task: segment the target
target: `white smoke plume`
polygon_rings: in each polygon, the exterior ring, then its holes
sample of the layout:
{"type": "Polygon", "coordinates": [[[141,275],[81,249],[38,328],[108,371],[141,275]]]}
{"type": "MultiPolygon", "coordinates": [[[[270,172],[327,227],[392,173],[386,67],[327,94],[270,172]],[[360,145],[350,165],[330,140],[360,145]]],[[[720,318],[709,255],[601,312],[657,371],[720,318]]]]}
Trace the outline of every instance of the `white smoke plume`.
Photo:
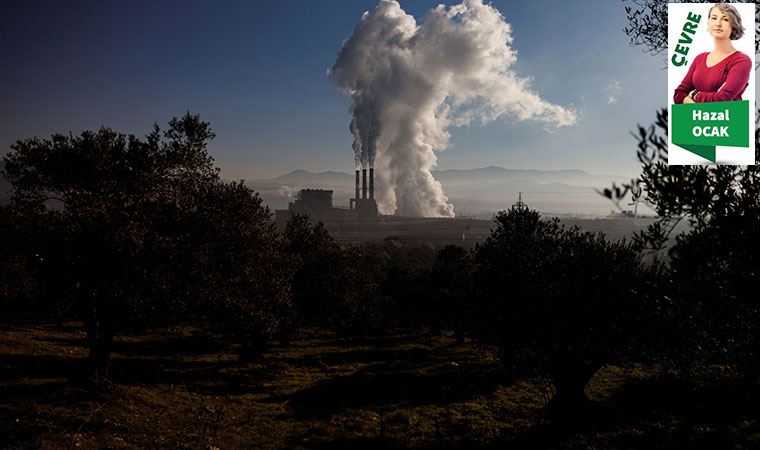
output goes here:
{"type": "Polygon", "coordinates": [[[295,198],[300,189],[295,187],[291,187],[286,185],[282,185],[277,188],[277,195],[282,198],[290,200],[295,198]]]}
{"type": "Polygon", "coordinates": [[[447,8],[441,5],[431,10],[419,25],[395,0],[381,0],[374,10],[365,12],[350,38],[345,41],[334,65],[328,72],[330,79],[352,99],[350,129],[353,135],[356,163],[375,168],[377,201],[381,213],[410,216],[449,217],[454,215],[453,206],[431,173],[436,164],[436,152],[447,148],[450,136],[447,127],[466,125],[475,120],[485,124],[502,116],[541,121],[551,128],[575,124],[575,115],[572,110],[548,103],[531,90],[530,79],[519,77],[512,68],[517,56],[512,47],[511,28],[499,11],[479,0],[465,0],[460,4],[447,8]]]}

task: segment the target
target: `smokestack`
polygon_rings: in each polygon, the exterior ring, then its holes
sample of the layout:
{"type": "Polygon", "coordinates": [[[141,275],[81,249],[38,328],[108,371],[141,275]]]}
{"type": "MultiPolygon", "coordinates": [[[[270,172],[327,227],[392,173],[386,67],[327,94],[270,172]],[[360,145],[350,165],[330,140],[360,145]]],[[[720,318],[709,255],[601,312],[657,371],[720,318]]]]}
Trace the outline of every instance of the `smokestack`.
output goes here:
{"type": "Polygon", "coordinates": [[[362,198],[367,198],[367,169],[362,169],[362,198]]]}
{"type": "Polygon", "coordinates": [[[357,167],[355,174],[355,199],[358,200],[360,195],[360,171],[357,167]]]}
{"type": "Polygon", "coordinates": [[[374,168],[370,166],[369,173],[369,197],[370,199],[374,199],[374,168]]]}

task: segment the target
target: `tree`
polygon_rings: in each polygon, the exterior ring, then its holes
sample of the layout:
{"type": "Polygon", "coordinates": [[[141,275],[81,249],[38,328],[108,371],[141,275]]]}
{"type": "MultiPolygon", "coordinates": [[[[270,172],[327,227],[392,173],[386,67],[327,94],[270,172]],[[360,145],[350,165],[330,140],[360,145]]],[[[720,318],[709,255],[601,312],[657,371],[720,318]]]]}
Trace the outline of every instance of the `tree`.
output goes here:
{"type": "Polygon", "coordinates": [[[436,253],[432,246],[419,244],[405,245],[397,241],[389,240],[377,246],[370,246],[365,248],[367,261],[373,269],[369,271],[368,275],[375,278],[379,284],[382,295],[387,301],[389,319],[394,319],[401,327],[417,327],[430,324],[433,332],[437,332],[436,328],[437,324],[430,321],[435,314],[431,288],[431,270],[435,259],[436,253]]]}
{"type": "MultiPolygon", "coordinates": [[[[667,254],[670,282],[665,293],[670,302],[663,315],[668,323],[668,349],[660,354],[661,359],[680,368],[690,369],[715,363],[734,368],[744,376],[745,381],[756,382],[760,369],[756,359],[760,346],[760,308],[755,300],[757,276],[760,269],[760,263],[753,249],[757,247],[760,228],[760,173],[757,166],[667,166],[668,115],[666,110],[659,110],[654,124],[647,128],[640,126],[635,136],[638,141],[638,158],[642,166],[641,176],[628,183],[605,190],[603,194],[619,203],[631,191],[634,201],[644,201],[653,206],[658,214],[658,220],[635,237],[637,248],[660,252],[668,242],[672,243],[667,254]],[[689,226],[687,230],[676,234],[674,226],[685,221],[689,226]]],[[[633,45],[640,45],[653,54],[662,52],[667,46],[667,4],[650,0],[633,1],[636,7],[626,7],[629,24],[625,29],[633,45]]],[[[760,10],[756,7],[755,28],[755,50],[760,52],[760,10]]],[[[756,161],[760,156],[760,134],[756,131],[756,161]]]]}
{"type": "MultiPolygon", "coordinates": [[[[638,129],[638,158],[642,165],[641,175],[629,183],[605,190],[605,195],[619,203],[629,190],[634,193],[634,200],[643,200],[654,206],[658,214],[658,220],[635,237],[638,247],[645,250],[662,250],[670,238],[674,242],[668,252],[672,281],[668,295],[674,301],[671,328],[678,331],[671,334],[674,351],[669,356],[687,367],[718,362],[731,365],[749,378],[756,379],[760,371],[756,358],[760,340],[760,307],[755,300],[757,275],[760,271],[760,261],[753,249],[757,248],[760,229],[760,168],[756,166],[667,166],[667,112],[661,109],[653,126],[638,129]],[[689,224],[688,230],[673,237],[674,226],[682,222],[689,224]]],[[[760,131],[756,131],[756,160],[760,155],[760,131]]]]}
{"type": "Polygon", "coordinates": [[[290,258],[289,262],[295,273],[293,279],[293,297],[300,320],[313,325],[328,326],[343,336],[366,335],[383,329],[388,315],[387,302],[381,291],[380,281],[386,272],[386,261],[377,258],[377,254],[369,248],[344,247],[337,244],[321,222],[313,226],[308,216],[294,215],[288,220],[284,234],[285,250],[290,258]]]}
{"type": "Polygon", "coordinates": [[[653,291],[657,279],[653,270],[643,265],[631,245],[623,242],[609,242],[602,236],[562,226],[557,219],[543,221],[537,211],[514,207],[497,215],[496,226],[489,238],[476,249],[475,282],[480,291],[473,309],[475,315],[473,329],[479,339],[497,344],[502,351],[504,363],[509,363],[516,373],[529,372],[549,375],[553,380],[556,392],[551,404],[553,410],[561,414],[578,411],[586,401],[584,388],[595,372],[606,364],[622,363],[645,354],[647,325],[655,310],[653,291]]]}
{"type": "MultiPolygon", "coordinates": [[[[260,199],[240,184],[223,184],[207,150],[208,143],[214,136],[208,123],[189,114],[172,120],[163,135],[157,125],[144,139],[103,128],[96,132],[86,131],[76,137],[57,134],[46,140],[34,138],[16,142],[5,159],[5,169],[13,186],[12,206],[21,216],[47,224],[51,231],[29,251],[45,266],[41,272],[48,288],[68,297],[86,324],[90,374],[96,378],[106,376],[114,332],[127,327],[174,322],[209,309],[205,300],[213,293],[230,292],[233,288],[219,289],[228,277],[253,276],[259,274],[251,256],[264,249],[256,261],[266,260],[267,248],[256,245],[271,240],[273,231],[267,235],[268,211],[261,206],[260,199]]],[[[255,289],[247,279],[245,296],[258,289],[269,294],[271,276],[256,278],[255,289]]]]}
{"type": "Polygon", "coordinates": [[[349,264],[344,253],[327,231],[322,222],[312,225],[308,216],[302,215],[294,215],[288,219],[284,233],[285,252],[291,257],[291,265],[294,269],[293,286],[293,299],[301,319],[309,323],[325,325],[330,319],[325,314],[332,306],[341,303],[347,294],[347,290],[351,287],[348,279],[349,264]]]}
{"type": "Polygon", "coordinates": [[[35,308],[36,304],[30,308],[42,294],[40,285],[34,281],[34,267],[35,258],[26,251],[26,247],[41,236],[35,222],[24,222],[9,205],[0,204],[0,308],[6,317],[11,317],[16,313],[22,313],[35,308]]]}
{"type": "Polygon", "coordinates": [[[448,245],[437,253],[436,260],[432,267],[431,284],[434,300],[429,315],[454,330],[456,340],[458,344],[464,343],[465,329],[471,305],[473,288],[472,276],[473,272],[473,266],[472,255],[460,246],[448,245]]]}
{"type": "Polygon", "coordinates": [[[296,315],[291,292],[292,270],[268,208],[263,206],[261,197],[242,182],[214,183],[204,186],[198,206],[188,218],[193,223],[189,239],[183,241],[188,244],[187,254],[195,279],[191,285],[198,291],[194,303],[200,313],[209,312],[218,330],[229,335],[240,344],[239,358],[242,363],[260,359],[268,341],[289,331],[296,315]]]}
{"type": "Polygon", "coordinates": [[[386,285],[388,266],[393,257],[374,245],[365,244],[342,248],[342,268],[340,282],[343,286],[340,296],[332,297],[335,301],[325,306],[326,323],[341,335],[347,337],[376,334],[384,332],[390,324],[393,309],[392,301],[384,292],[386,285]]]}

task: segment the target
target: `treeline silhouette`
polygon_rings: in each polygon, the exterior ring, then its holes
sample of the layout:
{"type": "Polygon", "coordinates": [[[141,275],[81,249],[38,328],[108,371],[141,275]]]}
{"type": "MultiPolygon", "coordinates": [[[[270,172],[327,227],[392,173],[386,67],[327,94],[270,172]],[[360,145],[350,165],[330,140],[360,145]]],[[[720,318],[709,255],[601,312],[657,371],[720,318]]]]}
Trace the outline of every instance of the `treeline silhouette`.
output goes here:
{"type": "Polygon", "coordinates": [[[342,337],[392,334],[404,329],[428,329],[431,333],[452,332],[452,343],[463,343],[466,337],[499,348],[505,379],[538,374],[550,378],[555,388],[549,411],[565,417],[583,410],[587,402],[584,389],[597,370],[608,365],[654,364],[677,377],[718,366],[744,388],[757,389],[760,309],[757,299],[760,183],[755,169],[728,167],[671,168],[665,164],[667,119],[662,112],[656,125],[639,133],[642,177],[624,187],[613,186],[606,195],[619,201],[630,191],[655,206],[662,219],[631,242],[612,242],[600,235],[561,225],[520,204],[498,213],[490,237],[470,252],[459,247],[405,246],[392,241],[359,245],[338,245],[322,224],[313,224],[305,216],[293,216],[279,234],[258,194],[240,182],[223,181],[206,147],[214,136],[207,122],[189,114],[171,120],[164,132],[157,125],[144,139],[103,128],[96,132],[18,141],[4,158],[6,175],[13,186],[11,204],[0,205],[0,307],[6,320],[37,319],[79,319],[84,325],[89,356],[81,373],[96,381],[107,377],[114,336],[185,323],[212,332],[237,345],[240,364],[266,357],[267,345],[286,345],[297,332],[314,327],[328,328],[342,337]],[[667,254],[646,251],[665,242],[668,226],[680,218],[692,222],[690,232],[678,236],[667,254]]]}

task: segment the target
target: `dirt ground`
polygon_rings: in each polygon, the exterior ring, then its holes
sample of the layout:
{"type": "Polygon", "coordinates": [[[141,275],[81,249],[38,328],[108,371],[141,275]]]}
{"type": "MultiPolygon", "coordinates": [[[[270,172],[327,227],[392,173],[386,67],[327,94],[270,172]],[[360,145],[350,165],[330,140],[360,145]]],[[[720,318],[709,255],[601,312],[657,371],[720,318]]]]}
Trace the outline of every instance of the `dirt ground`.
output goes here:
{"type": "Polygon", "coordinates": [[[117,337],[109,383],[78,382],[86,355],[80,323],[65,323],[62,327],[51,324],[0,326],[0,448],[344,448],[348,449],[383,448],[760,448],[760,415],[755,397],[714,386],[698,386],[655,377],[656,371],[639,367],[627,370],[611,366],[598,372],[586,390],[592,406],[572,423],[554,424],[543,410],[553,391],[544,378],[510,379],[499,368],[493,352],[470,342],[458,347],[451,337],[412,333],[395,336],[346,340],[320,330],[306,330],[287,347],[273,346],[259,364],[238,365],[234,347],[197,330],[179,329],[150,334],[117,337]]]}

